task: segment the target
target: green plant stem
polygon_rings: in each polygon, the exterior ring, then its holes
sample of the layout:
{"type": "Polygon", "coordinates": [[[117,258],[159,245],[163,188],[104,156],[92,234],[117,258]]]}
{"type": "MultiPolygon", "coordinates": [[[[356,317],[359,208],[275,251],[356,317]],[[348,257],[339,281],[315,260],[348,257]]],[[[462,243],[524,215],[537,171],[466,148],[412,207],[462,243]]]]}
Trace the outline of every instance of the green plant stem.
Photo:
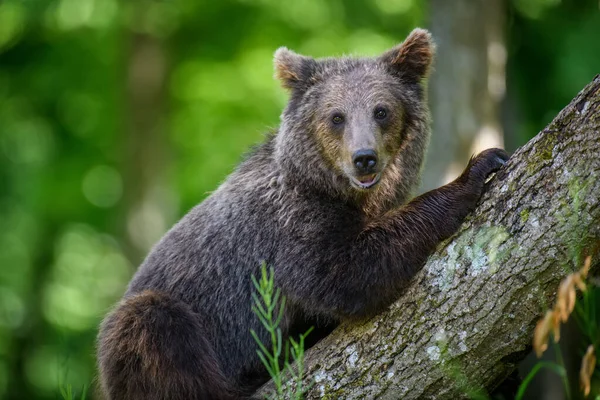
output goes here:
{"type": "Polygon", "coordinates": [[[515,400],[522,400],[527,388],[533,379],[542,368],[547,368],[552,370],[564,379],[566,379],[566,372],[563,366],[557,364],[553,362],[541,361],[536,363],[529,373],[524,379],[520,386],[516,396],[515,395],[515,400]]]}
{"type": "Polygon", "coordinates": [[[552,345],[554,346],[556,358],[558,363],[562,368],[563,373],[559,375],[561,375],[565,389],[565,392],[567,400],[571,400],[571,396],[569,383],[568,378],[566,371],[566,369],[560,348],[560,347],[556,342],[552,345]]]}

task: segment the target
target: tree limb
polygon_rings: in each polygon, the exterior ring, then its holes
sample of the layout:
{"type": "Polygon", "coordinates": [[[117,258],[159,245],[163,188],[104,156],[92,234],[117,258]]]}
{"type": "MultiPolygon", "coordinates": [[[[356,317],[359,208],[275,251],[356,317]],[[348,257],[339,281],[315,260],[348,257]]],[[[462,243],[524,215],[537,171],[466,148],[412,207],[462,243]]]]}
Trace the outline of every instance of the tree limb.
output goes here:
{"type": "MultiPolygon", "coordinates": [[[[314,382],[306,395],[306,399],[414,399],[421,398],[452,399],[465,396],[474,387],[491,389],[504,379],[529,351],[535,323],[545,310],[553,305],[557,285],[570,270],[579,268],[584,249],[592,249],[600,240],[600,74],[539,134],[514,154],[506,165],[491,182],[476,211],[453,237],[441,244],[401,298],[385,312],[360,324],[344,324],[307,353],[305,386],[314,382]]],[[[259,393],[268,393],[270,387],[268,383],[259,393]]],[[[599,267],[597,256],[592,267],[599,267]]]]}

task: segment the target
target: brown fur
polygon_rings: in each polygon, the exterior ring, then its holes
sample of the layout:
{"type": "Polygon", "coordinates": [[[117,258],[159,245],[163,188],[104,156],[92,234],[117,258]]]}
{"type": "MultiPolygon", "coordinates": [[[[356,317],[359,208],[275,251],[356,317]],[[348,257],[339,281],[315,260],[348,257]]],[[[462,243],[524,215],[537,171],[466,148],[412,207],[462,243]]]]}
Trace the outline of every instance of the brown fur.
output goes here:
{"type": "Polygon", "coordinates": [[[263,260],[275,270],[275,283],[287,300],[280,327],[283,340],[296,336],[311,326],[317,327],[309,338],[315,342],[342,321],[372,316],[386,307],[398,297],[438,243],[455,232],[482,194],[486,177],[502,166],[508,155],[500,149],[490,149],[475,157],[456,181],[409,201],[411,190],[417,185],[429,134],[429,119],[424,84],[435,51],[428,32],[417,29],[400,45],[376,58],[311,59],[282,48],[275,53],[276,74],[291,94],[278,131],[266,139],[211,196],[188,213],[158,243],[136,273],[121,303],[104,319],[97,342],[101,385],[109,400],[235,399],[250,395],[268,376],[256,353],[257,346],[249,332],[253,328],[263,342],[269,344],[270,336],[250,309],[253,289],[250,276],[259,274],[263,260]]]}
{"type": "MultiPolygon", "coordinates": [[[[203,329],[195,319],[189,318],[190,309],[185,304],[174,302],[162,293],[146,290],[134,297],[124,299],[115,313],[105,320],[101,329],[109,333],[101,338],[98,348],[105,349],[106,353],[99,353],[100,358],[110,357],[114,366],[111,375],[122,377],[109,382],[103,381],[103,390],[108,399],[159,399],[164,397],[155,397],[156,393],[169,393],[168,398],[174,400],[205,399],[225,400],[239,398],[230,388],[221,371],[217,356],[204,338],[203,329]],[[188,353],[188,349],[204,345],[204,351],[198,354],[188,353]],[[162,333],[165,337],[157,338],[155,334],[157,325],[163,325],[162,333]],[[178,336],[185,332],[190,336],[183,339],[178,336]],[[130,376],[138,376],[142,379],[130,380],[130,376]],[[212,388],[209,392],[206,381],[210,382],[212,388]],[[169,336],[178,338],[171,342],[169,336]],[[175,347],[170,345],[176,343],[182,345],[175,347]]],[[[109,372],[101,368],[104,373],[109,372]]]]}
{"type": "Polygon", "coordinates": [[[276,51],[274,56],[275,72],[275,77],[282,82],[283,87],[287,89],[292,89],[297,85],[301,83],[304,78],[302,75],[302,69],[299,67],[300,61],[305,62],[309,62],[309,58],[298,55],[284,47],[282,47],[276,51]]]}
{"type": "Polygon", "coordinates": [[[430,33],[423,29],[415,29],[407,39],[402,44],[388,52],[383,57],[389,57],[390,63],[398,65],[408,65],[411,71],[421,76],[425,76],[429,74],[430,69],[435,50],[435,48],[432,44],[432,39],[430,33]]]}

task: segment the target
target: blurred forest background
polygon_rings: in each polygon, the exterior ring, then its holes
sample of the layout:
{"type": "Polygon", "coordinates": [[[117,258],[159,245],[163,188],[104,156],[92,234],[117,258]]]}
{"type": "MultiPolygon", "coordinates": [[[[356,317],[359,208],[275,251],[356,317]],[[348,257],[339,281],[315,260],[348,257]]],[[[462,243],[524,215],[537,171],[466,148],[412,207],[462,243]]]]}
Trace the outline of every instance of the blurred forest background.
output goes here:
{"type": "Polygon", "coordinates": [[[600,70],[600,5],[598,0],[291,0],[0,0],[0,399],[57,399],[60,385],[71,384],[77,389],[94,382],[94,341],[100,319],[122,294],[129,279],[150,247],[177,219],[219,185],[251,145],[260,141],[267,130],[276,126],[287,96],[272,77],[272,53],[282,44],[307,55],[322,56],[348,54],[375,55],[402,40],[416,25],[431,28],[438,43],[438,58],[429,89],[435,126],[423,188],[434,187],[456,175],[474,150],[499,144],[513,150],[539,132],[600,70]]]}

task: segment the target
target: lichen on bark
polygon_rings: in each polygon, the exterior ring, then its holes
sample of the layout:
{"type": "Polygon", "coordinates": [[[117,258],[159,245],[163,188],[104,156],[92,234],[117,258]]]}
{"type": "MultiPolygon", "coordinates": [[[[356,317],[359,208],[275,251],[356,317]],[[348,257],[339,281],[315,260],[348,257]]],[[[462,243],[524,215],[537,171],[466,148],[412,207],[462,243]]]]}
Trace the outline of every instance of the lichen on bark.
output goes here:
{"type": "MultiPolygon", "coordinates": [[[[600,77],[598,75],[543,131],[516,152],[490,183],[476,210],[453,237],[441,244],[405,292],[386,312],[359,324],[344,324],[307,353],[305,387],[312,384],[306,399],[384,399],[459,398],[480,389],[491,389],[505,378],[529,351],[535,321],[552,302],[559,282],[571,270],[578,268],[583,252],[593,248],[592,244],[600,241],[600,77]]],[[[592,269],[597,269],[599,257],[595,257],[592,269]]],[[[269,393],[268,384],[259,393],[269,393]]]]}

